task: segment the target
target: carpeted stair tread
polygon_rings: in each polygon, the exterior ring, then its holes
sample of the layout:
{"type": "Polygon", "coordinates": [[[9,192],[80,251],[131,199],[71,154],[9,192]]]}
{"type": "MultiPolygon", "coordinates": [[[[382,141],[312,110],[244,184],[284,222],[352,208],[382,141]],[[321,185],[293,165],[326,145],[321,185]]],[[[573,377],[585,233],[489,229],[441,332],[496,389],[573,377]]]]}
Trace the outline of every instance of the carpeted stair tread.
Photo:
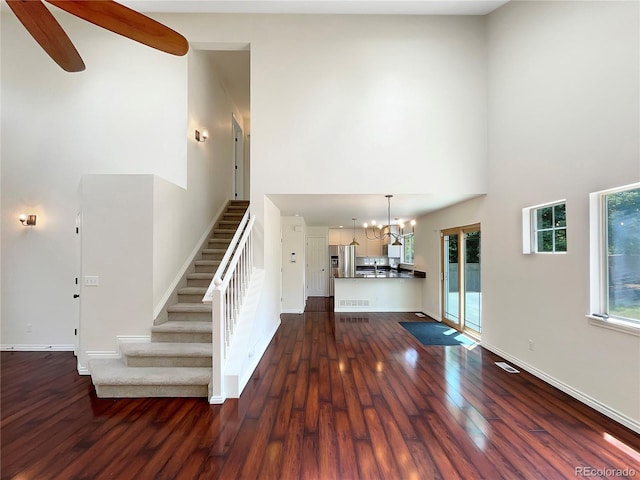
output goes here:
{"type": "Polygon", "coordinates": [[[187,278],[190,279],[202,279],[204,280],[209,279],[213,279],[214,273],[210,272],[205,272],[203,273],[191,273],[187,274],[187,278]]]}
{"type": "Polygon", "coordinates": [[[178,290],[179,295],[180,294],[193,295],[198,295],[202,294],[203,296],[207,293],[207,288],[205,287],[183,287],[178,290]]]}
{"type": "Polygon", "coordinates": [[[223,246],[227,246],[230,244],[231,238],[212,238],[208,240],[208,244],[213,245],[223,246]]]}
{"type": "Polygon", "coordinates": [[[153,326],[152,328],[152,332],[163,333],[182,333],[186,332],[193,333],[212,333],[212,321],[169,321],[162,324],[153,326]]]}
{"type": "Polygon", "coordinates": [[[123,355],[145,357],[157,357],[162,356],[171,357],[175,356],[188,357],[206,356],[210,357],[212,354],[212,345],[209,343],[163,342],[144,342],[139,343],[123,343],[120,348],[123,355]]]}
{"type": "Polygon", "coordinates": [[[169,306],[167,310],[169,312],[193,312],[197,313],[206,312],[211,312],[212,308],[211,304],[195,303],[176,303],[176,304],[169,306]]]}
{"type": "Polygon", "coordinates": [[[127,367],[120,359],[109,359],[107,360],[94,360],[90,361],[91,374],[94,385],[207,385],[211,379],[212,369],[205,367],[127,367]]]}

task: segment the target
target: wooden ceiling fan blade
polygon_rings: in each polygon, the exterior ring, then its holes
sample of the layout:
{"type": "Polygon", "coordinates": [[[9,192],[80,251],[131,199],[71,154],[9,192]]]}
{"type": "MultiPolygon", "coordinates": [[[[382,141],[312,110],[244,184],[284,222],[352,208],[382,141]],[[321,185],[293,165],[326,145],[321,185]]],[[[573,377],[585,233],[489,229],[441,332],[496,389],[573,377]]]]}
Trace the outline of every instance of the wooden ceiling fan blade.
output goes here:
{"type": "Polygon", "coordinates": [[[83,61],[72,42],[52,14],[40,0],[5,0],[9,6],[19,20],[36,41],[56,63],[66,71],[71,72],[83,71],[85,66],[83,61]]]}
{"type": "Polygon", "coordinates": [[[47,2],[78,17],[111,31],[156,49],[175,55],[182,56],[188,52],[188,42],[183,36],[166,26],[148,17],[112,0],[47,0],[47,2]]]}

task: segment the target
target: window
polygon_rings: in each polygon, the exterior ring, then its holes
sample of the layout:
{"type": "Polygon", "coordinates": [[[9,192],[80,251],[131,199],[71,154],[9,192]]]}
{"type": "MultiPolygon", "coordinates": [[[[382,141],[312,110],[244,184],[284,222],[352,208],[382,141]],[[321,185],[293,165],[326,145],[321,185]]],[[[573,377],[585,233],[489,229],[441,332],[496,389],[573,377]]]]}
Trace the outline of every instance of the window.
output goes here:
{"type": "Polygon", "coordinates": [[[523,253],[565,253],[567,250],[567,243],[566,204],[565,200],[555,202],[526,208],[523,209],[523,253]]]}
{"type": "Polygon", "coordinates": [[[591,243],[591,313],[597,318],[604,320],[612,319],[640,328],[640,183],[614,189],[592,193],[590,199],[591,243]]]}
{"type": "Polygon", "coordinates": [[[412,233],[403,235],[403,239],[402,241],[403,245],[402,250],[402,263],[409,264],[414,264],[414,234],[412,233]]]}

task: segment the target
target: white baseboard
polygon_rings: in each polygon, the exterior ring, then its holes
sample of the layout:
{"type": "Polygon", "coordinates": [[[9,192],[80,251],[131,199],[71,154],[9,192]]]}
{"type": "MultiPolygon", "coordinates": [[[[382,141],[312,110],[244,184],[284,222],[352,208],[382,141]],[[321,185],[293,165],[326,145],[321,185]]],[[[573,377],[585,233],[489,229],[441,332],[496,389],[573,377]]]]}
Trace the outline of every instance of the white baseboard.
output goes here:
{"type": "Polygon", "coordinates": [[[430,317],[439,322],[442,322],[442,320],[439,314],[434,313],[426,311],[422,311],[422,313],[430,317]]]}
{"type": "Polygon", "coordinates": [[[118,344],[125,343],[149,343],[151,340],[151,335],[122,335],[117,337],[118,344]]]}
{"type": "Polygon", "coordinates": [[[119,351],[87,351],[86,354],[89,359],[117,359],[121,357],[119,351]]]}
{"type": "MultiPolygon", "coordinates": [[[[119,352],[115,351],[87,351],[86,354],[89,362],[93,359],[116,359],[120,358],[119,352]]],[[[77,370],[80,375],[90,375],[90,371],[88,363],[85,365],[81,364],[78,360],[77,370]]]]}
{"type": "Polygon", "coordinates": [[[67,345],[63,344],[57,345],[48,345],[26,344],[10,344],[6,345],[0,345],[0,351],[68,351],[75,352],[75,345],[67,345]]]}
{"type": "Polygon", "coordinates": [[[226,202],[217,213],[207,228],[181,268],[158,303],[154,308],[153,319],[156,319],[163,309],[172,294],[187,270],[191,265],[196,257],[199,253],[203,245],[207,240],[217,221],[222,216],[227,206],[226,202]]]}
{"type": "Polygon", "coordinates": [[[538,378],[560,390],[613,420],[640,434],[640,422],[633,419],[615,410],[586,394],[522,361],[494,346],[483,342],[481,342],[482,347],[500,356],[538,378]]]}
{"type": "Polygon", "coordinates": [[[281,313],[286,314],[300,314],[304,313],[304,311],[299,309],[283,309],[282,308],[281,313]]]}

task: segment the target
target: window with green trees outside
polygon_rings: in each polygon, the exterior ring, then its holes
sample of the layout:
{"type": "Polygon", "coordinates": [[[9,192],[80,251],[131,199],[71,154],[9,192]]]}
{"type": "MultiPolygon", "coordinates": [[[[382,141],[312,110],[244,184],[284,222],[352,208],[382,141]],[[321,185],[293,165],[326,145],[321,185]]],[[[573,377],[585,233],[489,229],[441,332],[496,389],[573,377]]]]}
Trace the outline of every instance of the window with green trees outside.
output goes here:
{"type": "Polygon", "coordinates": [[[607,313],[610,316],[619,317],[640,322],[640,187],[606,194],[604,199],[606,220],[603,224],[606,230],[605,261],[607,313]]]}
{"type": "Polygon", "coordinates": [[[564,202],[545,206],[535,209],[533,218],[534,226],[533,225],[535,251],[539,253],[554,253],[567,251],[566,220],[566,204],[564,202]]]}
{"type": "Polygon", "coordinates": [[[413,233],[407,234],[403,236],[402,259],[402,263],[410,264],[414,264],[414,235],[413,233]]]}

